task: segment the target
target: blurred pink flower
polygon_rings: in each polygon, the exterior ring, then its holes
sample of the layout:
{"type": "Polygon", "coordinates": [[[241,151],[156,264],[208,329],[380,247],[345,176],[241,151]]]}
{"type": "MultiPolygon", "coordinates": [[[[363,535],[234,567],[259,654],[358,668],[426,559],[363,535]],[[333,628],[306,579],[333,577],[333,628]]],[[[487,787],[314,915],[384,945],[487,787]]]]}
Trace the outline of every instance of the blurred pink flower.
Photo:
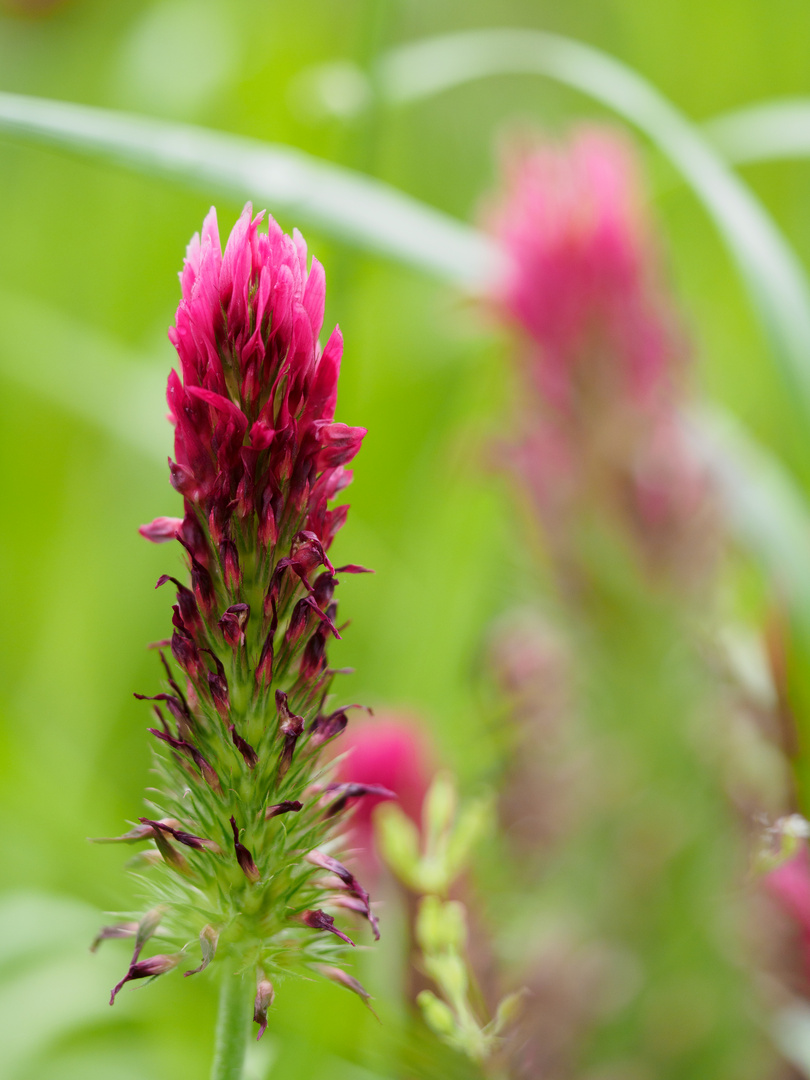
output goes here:
{"type": "Polygon", "coordinates": [[[492,296],[503,319],[520,332],[523,360],[519,413],[521,434],[511,454],[512,465],[520,473],[554,549],[564,561],[575,519],[589,520],[596,510],[632,538],[644,561],[657,570],[665,563],[677,578],[703,568],[714,545],[713,508],[704,471],[691,454],[680,419],[681,382],[688,351],[662,280],[659,257],[643,204],[639,171],[630,142],[612,132],[588,129],[576,133],[565,145],[543,143],[514,154],[506,162],[503,192],[489,215],[491,228],[506,254],[506,269],[492,296]]]}
{"type": "Polygon", "coordinates": [[[806,843],[802,843],[796,854],[766,874],[763,880],[767,891],[794,922],[799,930],[803,955],[803,966],[806,978],[810,980],[810,852],[806,843]]]}
{"type": "MultiPolygon", "coordinates": [[[[393,793],[404,812],[419,825],[421,818],[422,803],[435,769],[433,749],[426,734],[417,722],[400,716],[389,715],[376,718],[370,722],[356,724],[345,732],[339,748],[342,755],[338,765],[337,778],[340,782],[370,785],[380,785],[393,793]]],[[[385,797],[367,795],[356,802],[351,821],[350,844],[362,850],[363,856],[372,867],[378,865],[374,844],[373,811],[385,797]]]]}
{"type": "Polygon", "coordinates": [[[502,306],[540,348],[532,369],[543,398],[555,408],[570,407],[580,379],[592,380],[591,368],[606,360],[617,389],[644,401],[659,385],[672,359],[671,320],[654,275],[656,260],[641,208],[640,183],[632,147],[616,134],[584,129],[565,148],[545,144],[507,162],[502,208],[493,217],[493,227],[508,256],[509,269],[499,291],[502,306]]]}

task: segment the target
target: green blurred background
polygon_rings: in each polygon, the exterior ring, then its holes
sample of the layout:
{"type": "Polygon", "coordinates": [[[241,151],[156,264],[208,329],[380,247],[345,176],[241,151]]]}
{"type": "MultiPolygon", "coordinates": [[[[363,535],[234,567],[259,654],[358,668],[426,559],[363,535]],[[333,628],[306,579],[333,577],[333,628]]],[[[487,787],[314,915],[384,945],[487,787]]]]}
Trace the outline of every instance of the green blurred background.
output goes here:
{"type": "MultiPolygon", "coordinates": [[[[180,294],[176,276],[186,243],[215,197],[4,137],[0,138],[0,354],[2,467],[0,725],[0,1019],[7,1080],[178,1078],[206,1075],[215,998],[210,983],[164,980],[107,1008],[106,995],[124,955],[112,942],[107,955],[85,956],[100,911],[127,908],[132,888],[121,868],[130,851],[90,847],[84,837],[115,835],[139,812],[148,774],[147,713],[131,692],[151,692],[160,674],[146,643],[166,636],[168,601],[153,582],[180,564],[174,552],[139,539],[138,524],[178,510],[163,461],[170,448],[170,427],[162,422],[161,391],[173,354],[165,335],[180,294]],[[155,426],[136,441],[122,418],[141,393],[155,401],[155,426]],[[97,371],[97,399],[71,389],[71,371],[97,371]],[[100,403],[109,410],[106,428],[93,421],[100,403]]],[[[695,120],[765,97],[810,93],[810,8],[797,0],[657,0],[444,0],[321,0],[163,0],[79,0],[50,6],[19,1],[0,16],[0,89],[141,112],[283,143],[373,174],[458,218],[474,220],[494,176],[502,132],[532,124],[557,130],[580,118],[606,116],[586,99],[539,78],[511,76],[463,87],[409,109],[353,111],[358,91],[349,78],[335,116],[308,93],[307,67],[339,60],[365,67],[389,45],[451,30],[501,25],[553,30],[596,45],[637,68],[695,120]]],[[[353,509],[336,556],[377,569],[342,584],[341,614],[353,620],[335,659],[357,671],[346,679],[345,698],[422,715],[435,733],[443,756],[470,789],[488,779],[498,743],[474,683],[488,624],[524,597],[522,541],[490,451],[509,398],[504,345],[470,304],[446,285],[304,229],[310,248],[327,267],[327,323],[339,321],[347,341],[338,418],[370,429],[350,492],[353,509]]],[[[694,343],[696,386],[739,416],[810,487],[807,443],[727,255],[703,209],[659,155],[644,153],[671,272],[694,343]]],[[[362,1039],[378,1037],[357,1002],[328,988],[286,993],[252,1076],[271,1075],[356,1080],[373,1075],[357,1064],[362,1039]]],[[[806,260],[810,260],[810,164],[752,165],[743,173],[806,260]]],[[[241,204],[216,198],[222,232],[229,230],[241,204]]]]}

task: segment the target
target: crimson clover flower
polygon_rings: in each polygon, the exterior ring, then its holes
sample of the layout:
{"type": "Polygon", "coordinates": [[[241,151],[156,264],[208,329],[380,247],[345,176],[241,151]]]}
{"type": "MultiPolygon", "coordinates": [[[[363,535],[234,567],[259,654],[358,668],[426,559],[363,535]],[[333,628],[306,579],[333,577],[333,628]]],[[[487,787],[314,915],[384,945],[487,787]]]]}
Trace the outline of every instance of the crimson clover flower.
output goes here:
{"type": "Polygon", "coordinates": [[[325,275],[314,257],[308,270],[306,245],[299,232],[287,236],[271,217],[265,234],[247,205],[222,251],[213,208],[187,249],[175,326],[168,332],[181,364],[169,376],[167,397],[175,433],[174,456],[169,462],[171,484],[184,499],[183,517],[159,517],[139,531],[155,543],[175,539],[183,546],[190,576],[188,584],[164,574],[156,584],[175,586],[171,639],[160,652],[166,683],[152,700],[158,789],[150,789],[150,813],[119,840],[150,846],[138,863],[148,868],[149,911],[138,923],[105,928],[100,938],[135,935],[135,955],[112,996],[128,981],[161,975],[201,948],[202,963],[184,963],[190,977],[226,954],[238,974],[252,973],[256,980],[255,1018],[263,1033],[275,978],[295,969],[323,973],[367,999],[368,994],[338,965],[354,941],[328,911],[360,913],[378,933],[367,891],[333,853],[347,799],[324,802],[323,748],[346,728],[348,707],[327,706],[334,671],[328,665],[328,642],[339,635],[334,594],[339,574],[364,572],[361,566],[334,567],[327,552],[349,509],[330,502],[352,479],[346,467],[359,449],[366,430],[334,421],[343,337],[336,326],[322,350],[318,340],[324,317],[325,275]],[[140,953],[154,934],[170,950],[144,959],[140,953]]]}

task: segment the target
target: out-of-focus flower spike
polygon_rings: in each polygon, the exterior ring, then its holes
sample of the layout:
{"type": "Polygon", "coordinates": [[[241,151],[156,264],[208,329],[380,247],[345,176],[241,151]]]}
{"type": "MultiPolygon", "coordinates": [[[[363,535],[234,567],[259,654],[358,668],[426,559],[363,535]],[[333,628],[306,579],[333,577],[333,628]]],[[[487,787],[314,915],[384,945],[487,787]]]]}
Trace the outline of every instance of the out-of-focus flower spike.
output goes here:
{"type": "Polygon", "coordinates": [[[521,438],[511,454],[541,517],[549,544],[563,562],[573,519],[604,504],[608,519],[617,523],[657,578],[680,585],[702,579],[716,549],[715,510],[708,477],[689,447],[679,415],[680,383],[689,352],[662,283],[660,261],[642,203],[637,162],[631,144],[611,131],[581,130],[563,145],[541,143],[507,162],[504,191],[490,219],[505,256],[503,274],[492,294],[503,319],[520,331],[524,364],[520,411],[521,438]]]}

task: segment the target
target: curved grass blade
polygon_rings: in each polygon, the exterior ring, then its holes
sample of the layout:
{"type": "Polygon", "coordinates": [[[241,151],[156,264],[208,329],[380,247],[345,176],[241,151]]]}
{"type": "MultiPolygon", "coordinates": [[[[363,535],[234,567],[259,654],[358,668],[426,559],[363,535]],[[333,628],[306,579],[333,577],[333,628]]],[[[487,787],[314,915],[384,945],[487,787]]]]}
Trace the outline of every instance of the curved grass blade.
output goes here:
{"type": "Polygon", "coordinates": [[[774,160],[800,159],[810,157],[810,98],[790,98],[763,102],[725,113],[711,119],[703,124],[703,131],[722,155],[734,164],[744,164],[774,160]]]}
{"type": "Polygon", "coordinates": [[[810,419],[810,287],[798,258],[760,202],[724,162],[696,126],[639,74],[614,58],[590,46],[556,35],[526,30],[496,29],[447,35],[399,47],[384,54],[379,63],[376,82],[389,102],[404,105],[483,77],[507,74],[536,74],[561,82],[608,106],[644,133],[672,162],[705,205],[733,255],[791,392],[798,396],[805,420],[810,419]]]}
{"type": "Polygon", "coordinates": [[[735,418],[720,409],[702,406],[691,411],[684,419],[692,446],[710,473],[722,500],[726,516],[737,539],[758,558],[789,608],[809,631],[810,623],[810,509],[805,495],[779,460],[755,441],[735,418]]]}
{"type": "Polygon", "coordinates": [[[306,154],[300,150],[194,126],[88,106],[0,92],[0,131],[23,139],[53,145],[112,161],[134,170],[179,181],[209,194],[219,192],[241,199],[268,200],[277,212],[292,214],[301,225],[314,226],[366,250],[390,256],[425,271],[472,286],[486,279],[496,257],[490,241],[460,222],[382,182],[306,154]]]}

